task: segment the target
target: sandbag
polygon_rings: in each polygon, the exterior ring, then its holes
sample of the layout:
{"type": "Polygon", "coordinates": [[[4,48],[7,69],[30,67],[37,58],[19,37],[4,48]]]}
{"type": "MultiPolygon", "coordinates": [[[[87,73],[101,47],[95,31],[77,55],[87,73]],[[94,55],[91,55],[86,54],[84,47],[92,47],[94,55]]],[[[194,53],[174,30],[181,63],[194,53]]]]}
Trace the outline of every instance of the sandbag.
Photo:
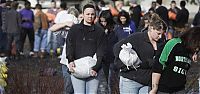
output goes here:
{"type": "Polygon", "coordinates": [[[87,56],[76,60],[74,61],[75,65],[74,72],[73,71],[72,75],[78,78],[87,78],[91,76],[90,73],[92,67],[96,65],[97,59],[96,60],[96,55],[93,57],[87,56]]]}
{"type": "Polygon", "coordinates": [[[132,45],[129,43],[125,44],[124,44],[120,47],[122,48],[119,54],[119,58],[127,67],[128,70],[129,68],[129,66],[133,66],[137,71],[137,69],[142,62],[139,58],[136,52],[132,49],[132,45]]]}

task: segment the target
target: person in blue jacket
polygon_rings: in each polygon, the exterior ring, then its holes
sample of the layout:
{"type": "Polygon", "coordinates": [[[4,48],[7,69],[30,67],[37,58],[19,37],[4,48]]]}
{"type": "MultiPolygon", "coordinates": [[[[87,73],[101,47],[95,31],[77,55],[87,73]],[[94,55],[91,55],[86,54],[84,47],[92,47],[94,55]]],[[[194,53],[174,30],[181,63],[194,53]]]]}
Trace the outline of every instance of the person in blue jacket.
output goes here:
{"type": "Polygon", "coordinates": [[[136,31],[136,27],[134,22],[130,19],[129,13],[125,11],[121,11],[121,13],[120,11],[117,19],[118,23],[115,27],[114,30],[116,35],[118,39],[118,41],[125,38],[129,35],[135,32],[136,31]]]}

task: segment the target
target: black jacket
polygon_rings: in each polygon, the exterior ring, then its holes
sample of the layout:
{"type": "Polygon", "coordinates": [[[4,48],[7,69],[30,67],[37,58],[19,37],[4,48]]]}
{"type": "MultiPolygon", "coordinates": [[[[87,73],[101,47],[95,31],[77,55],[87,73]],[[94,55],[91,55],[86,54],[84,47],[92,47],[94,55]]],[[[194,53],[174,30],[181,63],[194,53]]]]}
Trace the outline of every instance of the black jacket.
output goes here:
{"type": "Polygon", "coordinates": [[[163,6],[159,6],[156,10],[156,12],[162,19],[163,20],[164,20],[166,24],[169,24],[168,9],[167,8],[163,6]]]}
{"type": "Polygon", "coordinates": [[[198,12],[195,16],[193,21],[193,25],[196,26],[200,26],[200,11],[198,11],[198,12]]]}
{"type": "Polygon", "coordinates": [[[138,5],[134,7],[130,7],[130,9],[129,9],[131,13],[130,12],[131,18],[131,20],[133,20],[137,29],[139,27],[139,23],[141,19],[142,15],[141,14],[141,7],[142,6],[138,5]]]}
{"type": "MultiPolygon", "coordinates": [[[[173,8],[175,9],[170,8],[168,11],[169,13],[169,11],[174,13],[177,14],[179,10],[180,11],[181,10],[177,7],[173,8]]],[[[174,27],[176,24],[176,19],[170,19],[169,17],[169,25],[174,27]]]]}
{"type": "Polygon", "coordinates": [[[104,71],[105,76],[108,82],[109,73],[110,67],[111,62],[113,65],[115,57],[113,52],[113,48],[114,46],[118,41],[118,40],[117,36],[116,36],[114,31],[108,31],[106,34],[106,38],[105,45],[106,43],[105,50],[105,54],[103,58],[103,62],[102,66],[104,71]]]}
{"type": "Polygon", "coordinates": [[[124,77],[135,81],[140,83],[144,85],[148,85],[150,84],[151,76],[151,69],[154,62],[154,59],[153,61],[155,54],[156,54],[154,49],[151,43],[150,42],[147,32],[138,32],[134,33],[127,38],[122,40],[117,43],[114,47],[115,63],[118,69],[119,67],[120,71],[120,75],[124,77]],[[119,58],[119,53],[121,49],[121,45],[124,44],[128,43],[128,42],[132,44],[133,48],[137,53],[142,62],[142,63],[138,69],[137,70],[137,71],[132,68],[131,70],[127,70],[126,66],[123,64],[119,58]]]}
{"type": "Polygon", "coordinates": [[[102,57],[103,59],[104,53],[104,49],[105,33],[103,32],[103,28],[94,24],[91,26],[87,26],[83,24],[83,22],[79,23],[81,24],[77,24],[73,25],[69,31],[67,39],[67,57],[69,61],[69,63],[77,59],[87,56],[93,56],[96,52],[97,58],[97,63],[93,68],[93,70],[98,71],[101,67],[102,57]]]}
{"type": "Polygon", "coordinates": [[[166,43],[167,44],[162,47],[161,48],[159,52],[161,52],[159,56],[156,56],[156,61],[153,66],[153,72],[162,74],[161,75],[161,79],[160,77],[158,88],[158,91],[169,93],[177,92],[184,89],[185,88],[186,80],[186,75],[188,70],[189,70],[191,63],[191,59],[189,54],[190,52],[190,50],[186,49],[186,48],[183,42],[178,38],[175,38],[170,40],[166,43]]]}
{"type": "Polygon", "coordinates": [[[179,11],[178,12],[176,18],[176,26],[179,27],[186,27],[184,26],[188,23],[189,15],[189,11],[185,8],[183,8],[179,11]]]}

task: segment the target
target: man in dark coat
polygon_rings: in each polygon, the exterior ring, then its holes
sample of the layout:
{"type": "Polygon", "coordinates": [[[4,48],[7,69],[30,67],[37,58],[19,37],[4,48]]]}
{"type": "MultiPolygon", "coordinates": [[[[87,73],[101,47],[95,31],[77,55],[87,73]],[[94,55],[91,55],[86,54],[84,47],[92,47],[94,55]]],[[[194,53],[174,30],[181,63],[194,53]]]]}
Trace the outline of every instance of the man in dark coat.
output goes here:
{"type": "Polygon", "coordinates": [[[136,28],[137,29],[139,25],[139,23],[141,19],[142,15],[141,14],[141,6],[137,4],[136,0],[130,0],[129,2],[130,6],[129,11],[130,12],[131,20],[134,21],[136,28]]]}
{"type": "Polygon", "coordinates": [[[186,2],[185,1],[181,1],[180,3],[181,9],[177,14],[176,19],[175,34],[174,36],[178,36],[179,34],[180,33],[185,31],[187,29],[185,29],[187,24],[188,24],[189,15],[189,11],[185,8],[186,2]]]}
{"type": "Polygon", "coordinates": [[[168,26],[169,21],[168,23],[169,19],[168,14],[168,9],[164,6],[162,6],[162,0],[156,0],[157,5],[156,12],[162,19],[162,21],[163,19],[168,26]]]}
{"type": "Polygon", "coordinates": [[[199,11],[197,12],[195,16],[192,24],[195,26],[200,26],[200,8],[199,6],[199,11]]]}

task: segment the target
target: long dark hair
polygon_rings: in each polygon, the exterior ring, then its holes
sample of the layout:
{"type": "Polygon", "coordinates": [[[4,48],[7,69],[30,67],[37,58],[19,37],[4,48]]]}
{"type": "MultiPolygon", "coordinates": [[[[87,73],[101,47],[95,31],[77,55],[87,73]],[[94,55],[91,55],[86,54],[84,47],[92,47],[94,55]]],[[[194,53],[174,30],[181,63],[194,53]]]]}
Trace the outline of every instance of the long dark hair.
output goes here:
{"type": "Polygon", "coordinates": [[[183,34],[179,34],[181,35],[179,36],[186,46],[188,48],[189,48],[192,54],[195,52],[199,51],[200,47],[200,27],[193,27],[187,30],[188,31],[181,33],[183,34]]]}
{"type": "Polygon", "coordinates": [[[129,24],[131,20],[130,19],[129,13],[123,10],[120,12],[119,11],[118,19],[117,17],[118,23],[122,25],[122,23],[120,19],[121,16],[124,16],[126,18],[126,22],[125,25],[128,25],[129,24]]]}
{"type": "Polygon", "coordinates": [[[114,23],[113,17],[110,11],[111,10],[105,10],[101,12],[99,17],[99,23],[102,24],[100,23],[101,19],[100,18],[105,18],[105,19],[107,23],[106,27],[104,27],[110,31],[112,31],[114,27],[115,21],[114,23]]]}

